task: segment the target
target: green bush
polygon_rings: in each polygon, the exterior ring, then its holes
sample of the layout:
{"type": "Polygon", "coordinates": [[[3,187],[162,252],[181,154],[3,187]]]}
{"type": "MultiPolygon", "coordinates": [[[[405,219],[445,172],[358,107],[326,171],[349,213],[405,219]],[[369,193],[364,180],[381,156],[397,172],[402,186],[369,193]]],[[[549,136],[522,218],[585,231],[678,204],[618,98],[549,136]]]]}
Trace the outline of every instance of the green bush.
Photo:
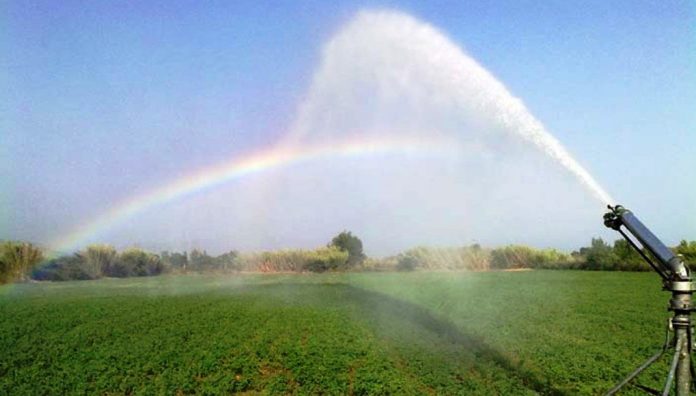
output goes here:
{"type": "Polygon", "coordinates": [[[186,272],[190,271],[201,272],[217,272],[238,271],[242,269],[242,265],[239,252],[233,250],[222,254],[218,256],[211,256],[204,250],[193,249],[190,254],[186,252],[181,253],[164,251],[159,255],[164,267],[179,272],[186,272]]]}
{"type": "Polygon", "coordinates": [[[119,255],[113,247],[106,245],[91,245],[83,251],[70,255],[65,255],[49,259],[31,273],[34,280],[47,280],[56,281],[97,279],[103,276],[116,277],[145,276],[160,275],[167,267],[157,255],[135,248],[126,250],[119,255]]]}
{"type": "Polygon", "coordinates": [[[334,246],[330,246],[313,250],[285,250],[247,254],[241,255],[235,257],[235,266],[241,269],[249,271],[272,272],[300,272],[304,271],[317,272],[322,272],[336,270],[345,268],[349,256],[348,252],[342,250],[334,246]]]}
{"type": "Polygon", "coordinates": [[[348,231],[343,231],[332,239],[329,245],[337,248],[348,253],[348,258],[345,264],[349,267],[355,267],[361,264],[366,259],[366,255],[364,254],[362,241],[356,236],[352,235],[352,233],[348,231]]]}
{"type": "Polygon", "coordinates": [[[679,245],[675,249],[676,254],[681,254],[687,264],[692,267],[696,267],[696,241],[689,242],[682,240],[679,245]]]}
{"type": "Polygon", "coordinates": [[[313,272],[321,272],[337,270],[342,268],[347,265],[350,266],[350,253],[333,246],[331,246],[324,248],[319,248],[309,252],[308,259],[303,268],[305,270],[313,272]]]}
{"type": "Polygon", "coordinates": [[[366,258],[357,269],[361,271],[367,271],[371,272],[378,271],[391,271],[395,270],[398,264],[398,256],[390,256],[392,257],[380,258],[366,258]]]}
{"type": "Polygon", "coordinates": [[[416,257],[407,254],[403,254],[398,256],[398,261],[396,266],[396,270],[401,271],[411,271],[415,270],[419,263],[416,257]]]}
{"type": "Polygon", "coordinates": [[[579,252],[579,255],[583,261],[582,269],[597,270],[614,270],[618,261],[616,256],[613,251],[613,248],[602,239],[600,238],[592,238],[590,246],[581,248],[579,252]]]}
{"type": "Polygon", "coordinates": [[[89,274],[90,279],[100,278],[105,274],[110,273],[112,267],[118,259],[118,254],[116,250],[113,246],[96,244],[88,246],[85,250],[80,253],[83,263],[84,271],[89,274]]]}
{"type": "Polygon", "coordinates": [[[19,280],[25,280],[30,271],[39,263],[43,260],[43,253],[38,247],[28,242],[5,241],[0,244],[0,284],[7,283],[19,280]]]}
{"type": "Polygon", "coordinates": [[[72,255],[66,255],[50,259],[34,270],[31,277],[36,280],[49,281],[89,280],[94,278],[92,273],[85,268],[84,259],[80,254],[74,254],[72,255]]]}
{"type": "Polygon", "coordinates": [[[489,269],[490,251],[477,245],[472,245],[463,247],[426,247],[422,246],[410,249],[396,256],[395,261],[394,268],[402,270],[408,268],[427,270],[468,270],[479,271],[489,269]]]}
{"type": "Polygon", "coordinates": [[[534,251],[531,247],[516,245],[512,245],[494,249],[491,252],[491,259],[490,264],[492,269],[506,269],[531,268],[536,256],[534,251]]]}
{"type": "Polygon", "coordinates": [[[240,270],[242,265],[239,252],[232,250],[234,251],[227,252],[215,257],[215,265],[218,270],[227,271],[236,271],[240,270]]]}
{"type": "Polygon", "coordinates": [[[188,270],[201,272],[208,271],[216,269],[215,257],[209,255],[205,250],[193,249],[189,255],[189,265],[188,270]]]}
{"type": "Polygon", "coordinates": [[[462,262],[465,263],[466,269],[478,271],[490,270],[491,250],[482,248],[479,244],[474,244],[470,246],[461,248],[460,253],[462,258],[462,262]]]}
{"type": "Polygon", "coordinates": [[[163,251],[160,256],[162,261],[165,266],[170,268],[174,270],[182,271],[186,271],[188,266],[188,254],[185,250],[183,253],[163,251]]]}
{"type": "Polygon", "coordinates": [[[625,271],[652,271],[651,267],[645,261],[625,239],[615,240],[613,248],[614,265],[616,270],[625,271]]]}
{"type": "Polygon", "coordinates": [[[243,269],[249,271],[272,272],[298,272],[302,270],[306,259],[306,252],[299,250],[282,250],[280,251],[266,252],[246,254],[242,256],[242,263],[243,269]]]}
{"type": "Polygon", "coordinates": [[[158,255],[149,253],[137,248],[130,248],[120,254],[114,266],[116,270],[110,276],[120,277],[137,276],[151,276],[161,274],[164,270],[164,266],[158,255]]]}
{"type": "Polygon", "coordinates": [[[576,264],[575,260],[569,254],[561,252],[555,249],[542,249],[534,251],[533,260],[529,268],[548,269],[566,269],[573,268],[576,264]]]}

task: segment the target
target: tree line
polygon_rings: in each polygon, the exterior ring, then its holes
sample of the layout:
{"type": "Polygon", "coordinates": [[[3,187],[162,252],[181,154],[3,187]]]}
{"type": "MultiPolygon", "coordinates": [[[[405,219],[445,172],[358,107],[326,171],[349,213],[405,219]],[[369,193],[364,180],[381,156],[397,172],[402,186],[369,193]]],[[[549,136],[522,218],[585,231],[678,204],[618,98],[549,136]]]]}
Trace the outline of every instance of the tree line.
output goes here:
{"type": "MultiPolygon", "coordinates": [[[[651,267],[644,260],[624,239],[619,239],[610,244],[599,238],[592,238],[590,245],[569,253],[562,252],[555,249],[539,249],[521,245],[510,245],[494,248],[484,248],[477,244],[463,247],[445,248],[418,247],[385,259],[368,261],[366,267],[376,270],[387,270],[392,269],[406,271],[421,269],[426,270],[471,270],[476,271],[518,269],[566,269],[622,271],[652,271],[651,267]]],[[[680,255],[690,267],[696,268],[696,241],[683,241],[671,250],[680,255]]],[[[643,251],[649,258],[651,253],[643,251]]]]}
{"type": "Polygon", "coordinates": [[[99,244],[91,245],[80,251],[72,254],[53,256],[48,256],[38,247],[30,242],[12,241],[0,242],[0,284],[26,280],[49,281],[87,280],[105,277],[118,277],[156,276],[163,273],[210,272],[310,272],[343,271],[358,268],[366,258],[361,240],[350,232],[344,231],[333,238],[326,246],[311,250],[294,249],[253,253],[240,253],[234,250],[217,256],[211,256],[204,250],[195,249],[190,252],[172,252],[166,251],[156,254],[137,248],[130,248],[119,252],[113,246],[99,244]]]}
{"type": "MultiPolygon", "coordinates": [[[[562,252],[555,249],[539,249],[521,245],[510,245],[494,248],[488,248],[475,244],[469,246],[445,248],[417,247],[387,258],[369,258],[364,254],[362,240],[346,230],[333,238],[326,246],[311,250],[294,249],[249,253],[241,253],[234,250],[213,257],[204,250],[195,249],[189,252],[162,252],[158,254],[132,247],[119,252],[111,245],[91,245],[73,254],[49,257],[37,246],[28,242],[6,241],[0,243],[0,284],[26,280],[50,281],[83,280],[112,277],[154,276],[166,273],[213,272],[297,272],[364,271],[462,270],[477,271],[517,269],[564,269],[630,271],[651,271],[650,267],[625,240],[616,240],[612,245],[599,238],[592,238],[590,245],[569,253],[562,252]]],[[[696,268],[696,241],[682,241],[673,250],[682,256],[691,267],[696,268]]]]}

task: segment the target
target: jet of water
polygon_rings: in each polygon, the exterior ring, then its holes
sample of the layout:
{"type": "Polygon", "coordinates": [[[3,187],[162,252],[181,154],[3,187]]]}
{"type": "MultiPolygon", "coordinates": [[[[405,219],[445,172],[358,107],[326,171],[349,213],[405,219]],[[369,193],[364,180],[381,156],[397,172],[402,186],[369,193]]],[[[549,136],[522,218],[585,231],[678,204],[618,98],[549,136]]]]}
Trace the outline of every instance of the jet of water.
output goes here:
{"type": "MultiPolygon", "coordinates": [[[[613,201],[590,175],[503,84],[436,29],[402,13],[389,11],[361,12],[326,43],[320,63],[285,142],[255,156],[197,172],[114,206],[106,213],[51,244],[69,250],[94,239],[95,235],[138,213],[138,226],[121,229],[127,243],[170,234],[169,246],[176,249],[191,243],[189,231],[205,241],[217,241],[218,252],[229,248],[228,241],[235,241],[236,247],[247,250],[284,246],[312,246],[323,243],[327,235],[345,228],[358,232],[376,252],[391,254],[417,244],[456,244],[466,241],[489,243],[524,239],[524,243],[565,243],[575,237],[567,233],[587,234],[582,221],[573,221],[573,228],[549,211],[536,211],[538,199],[565,200],[565,208],[573,208],[578,220],[584,218],[579,211],[594,210],[578,192],[582,185],[603,204],[613,201]],[[169,210],[143,211],[197,190],[257,172],[274,170],[262,178],[252,178],[221,193],[192,196],[169,210]],[[324,147],[324,154],[340,152],[350,141],[356,142],[355,153],[378,152],[376,142],[385,142],[390,151],[400,151],[400,156],[331,156],[318,164],[302,164],[313,148],[324,147]],[[431,152],[437,142],[445,142],[448,154],[425,158],[414,154],[431,152]],[[187,227],[171,227],[171,218],[186,218],[187,227]],[[549,157],[564,167],[549,167],[549,157]],[[219,219],[235,219],[232,228],[219,219]]],[[[443,261],[454,260],[438,250],[433,251],[443,261]]]]}
{"type": "MultiPolygon", "coordinates": [[[[579,164],[565,148],[528,110],[522,101],[511,94],[506,87],[481,65],[433,27],[401,12],[389,11],[362,11],[325,45],[320,66],[314,77],[310,91],[301,108],[289,140],[295,142],[310,139],[323,139],[341,130],[362,131],[382,124],[401,132],[431,130],[433,114],[451,115],[458,114],[471,122],[483,123],[484,127],[492,132],[502,130],[515,135],[531,143],[569,171],[602,204],[615,202],[584,167],[579,164]],[[410,114],[405,118],[399,113],[405,110],[422,114],[410,114]],[[400,103],[406,106],[384,106],[385,103],[400,103]],[[410,125],[400,125],[400,120],[406,120],[410,125]]],[[[471,125],[450,126],[448,130],[461,134],[464,140],[471,125]]]]}

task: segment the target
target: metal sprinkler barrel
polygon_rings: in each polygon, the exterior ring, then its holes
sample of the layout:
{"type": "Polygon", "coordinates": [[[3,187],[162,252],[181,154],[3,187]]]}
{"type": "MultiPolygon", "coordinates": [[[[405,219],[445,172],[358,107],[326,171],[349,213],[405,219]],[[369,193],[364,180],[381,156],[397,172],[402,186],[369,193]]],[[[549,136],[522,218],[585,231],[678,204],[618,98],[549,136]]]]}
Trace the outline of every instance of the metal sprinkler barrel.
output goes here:
{"type": "Polygon", "coordinates": [[[663,289],[672,293],[668,310],[674,313],[668,325],[668,331],[674,331],[671,340],[667,337],[661,351],[654,355],[630,374],[606,394],[613,395],[628,384],[644,370],[661,357],[668,350],[674,351],[668,375],[661,393],[655,390],[640,385],[636,386],[651,393],[669,395],[673,384],[677,396],[684,396],[689,395],[692,388],[695,375],[693,363],[691,357],[693,349],[693,326],[690,319],[691,313],[694,309],[693,300],[693,294],[696,289],[689,269],[680,256],[676,255],[653,234],[633,213],[619,205],[608,206],[609,210],[604,216],[604,224],[608,227],[618,231],[641,256],[661,277],[663,281],[663,289]],[[629,233],[637,242],[630,238],[629,233]]]}

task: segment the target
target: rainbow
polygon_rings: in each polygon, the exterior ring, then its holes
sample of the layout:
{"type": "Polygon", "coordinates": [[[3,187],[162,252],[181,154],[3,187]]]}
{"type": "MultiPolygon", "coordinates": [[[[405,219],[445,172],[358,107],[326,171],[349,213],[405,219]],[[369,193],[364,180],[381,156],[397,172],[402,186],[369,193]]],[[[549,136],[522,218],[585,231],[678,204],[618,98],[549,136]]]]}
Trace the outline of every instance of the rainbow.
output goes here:
{"type": "Polygon", "coordinates": [[[313,161],[361,156],[374,156],[387,154],[441,156],[445,154],[456,155],[458,144],[450,139],[417,139],[398,137],[364,138],[358,140],[312,145],[283,144],[243,156],[224,163],[197,171],[115,205],[96,218],[80,225],[71,232],[49,243],[49,249],[56,253],[64,253],[78,250],[96,237],[116,225],[146,210],[186,196],[248,176],[261,173],[270,170],[313,161]]]}

